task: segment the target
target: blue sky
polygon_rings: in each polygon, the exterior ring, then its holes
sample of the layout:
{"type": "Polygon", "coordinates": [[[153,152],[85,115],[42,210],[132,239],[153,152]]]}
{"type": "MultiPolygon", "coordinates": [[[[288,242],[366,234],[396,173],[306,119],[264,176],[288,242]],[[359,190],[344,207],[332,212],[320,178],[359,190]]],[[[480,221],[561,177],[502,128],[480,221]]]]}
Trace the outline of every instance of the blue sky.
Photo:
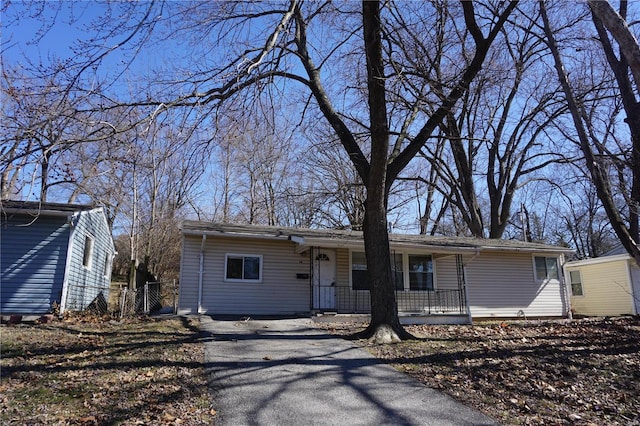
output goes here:
{"type": "Polygon", "coordinates": [[[23,61],[25,56],[32,60],[37,61],[40,57],[44,62],[52,54],[64,58],[72,56],[71,46],[81,33],[78,28],[82,23],[87,23],[100,12],[100,6],[92,2],[79,2],[72,15],[66,4],[58,3],[61,7],[55,14],[51,7],[58,2],[48,3],[39,17],[28,16],[36,12],[30,12],[26,3],[18,1],[9,3],[7,10],[2,19],[2,48],[3,58],[9,64],[23,61]],[[14,19],[17,14],[21,15],[19,19],[14,19]],[[78,19],[76,26],[71,22],[78,19]]]}

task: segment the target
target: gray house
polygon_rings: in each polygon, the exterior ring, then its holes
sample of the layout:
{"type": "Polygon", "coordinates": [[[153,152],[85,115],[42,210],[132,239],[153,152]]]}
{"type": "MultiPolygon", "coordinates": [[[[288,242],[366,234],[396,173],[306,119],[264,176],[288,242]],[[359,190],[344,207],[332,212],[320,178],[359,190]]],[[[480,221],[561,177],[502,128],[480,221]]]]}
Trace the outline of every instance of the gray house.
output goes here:
{"type": "Polygon", "coordinates": [[[115,254],[115,247],[103,209],[84,205],[45,203],[22,201],[2,201],[0,215],[0,311],[1,315],[18,314],[41,314],[49,312],[57,305],[60,311],[85,309],[92,303],[100,303],[108,299],[112,260],[115,254]]]}
{"type": "MultiPolygon", "coordinates": [[[[277,227],[220,224],[185,220],[182,231],[183,235],[178,313],[202,313],[217,315],[280,315],[326,313],[370,313],[370,300],[362,233],[349,231],[300,229],[277,227]]],[[[398,308],[404,322],[419,322],[416,318],[431,318],[435,322],[469,322],[474,318],[565,317],[570,313],[569,296],[562,272],[565,254],[573,252],[566,248],[518,241],[490,240],[393,234],[390,238],[398,308]]]]}

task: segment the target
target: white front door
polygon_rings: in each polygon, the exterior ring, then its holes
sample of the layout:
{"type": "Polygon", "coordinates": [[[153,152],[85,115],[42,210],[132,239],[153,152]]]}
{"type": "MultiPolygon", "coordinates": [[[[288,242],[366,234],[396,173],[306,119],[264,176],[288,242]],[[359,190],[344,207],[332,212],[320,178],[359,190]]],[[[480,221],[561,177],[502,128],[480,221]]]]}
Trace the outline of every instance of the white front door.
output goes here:
{"type": "Polygon", "coordinates": [[[321,249],[314,251],[313,280],[313,301],[314,309],[327,310],[334,310],[336,306],[336,255],[335,251],[321,249]]]}

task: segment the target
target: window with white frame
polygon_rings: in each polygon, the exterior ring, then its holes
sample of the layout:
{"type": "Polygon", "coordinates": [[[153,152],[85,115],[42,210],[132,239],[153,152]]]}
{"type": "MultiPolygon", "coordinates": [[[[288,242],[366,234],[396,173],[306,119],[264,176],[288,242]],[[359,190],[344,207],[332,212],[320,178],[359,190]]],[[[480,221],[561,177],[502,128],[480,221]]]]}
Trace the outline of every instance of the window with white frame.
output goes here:
{"type": "MultiPolygon", "coordinates": [[[[434,289],[433,267],[433,261],[431,255],[416,255],[394,252],[391,257],[391,264],[393,277],[396,291],[402,291],[406,289],[417,291],[425,291],[434,289]],[[406,286],[405,283],[407,273],[409,278],[406,286]]],[[[354,252],[351,252],[351,281],[353,290],[370,290],[370,285],[368,281],[366,256],[364,252],[354,252]]]]}
{"type": "Polygon", "coordinates": [[[225,265],[225,281],[250,282],[261,282],[262,278],[262,255],[226,254],[225,265]]]}
{"type": "Polygon", "coordinates": [[[83,266],[88,269],[91,269],[91,266],[93,254],[93,247],[94,241],[92,237],[87,235],[86,237],[85,235],[85,240],[83,256],[83,266]]]}
{"type": "Polygon", "coordinates": [[[576,271],[571,271],[569,272],[570,276],[571,286],[572,295],[575,296],[583,296],[583,289],[581,279],[581,274],[579,270],[574,270],[576,271]]]}
{"type": "Polygon", "coordinates": [[[552,279],[556,280],[559,279],[558,265],[556,257],[546,257],[536,256],[534,261],[535,263],[535,273],[537,280],[547,280],[552,279]]]}
{"type": "Polygon", "coordinates": [[[112,262],[113,258],[111,254],[107,253],[105,256],[104,270],[103,273],[104,276],[107,280],[111,278],[112,266],[112,262]]]}
{"type": "Polygon", "coordinates": [[[413,291],[419,291],[434,290],[433,271],[433,261],[431,255],[408,255],[409,269],[409,288],[413,291]]]}

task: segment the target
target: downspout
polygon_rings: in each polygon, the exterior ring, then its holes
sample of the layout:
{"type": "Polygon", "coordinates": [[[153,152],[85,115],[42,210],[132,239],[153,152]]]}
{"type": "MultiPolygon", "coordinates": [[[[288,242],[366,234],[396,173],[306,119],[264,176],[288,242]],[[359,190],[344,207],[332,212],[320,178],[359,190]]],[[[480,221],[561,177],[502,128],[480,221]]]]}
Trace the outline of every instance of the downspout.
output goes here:
{"type": "Polygon", "coordinates": [[[198,301],[197,314],[201,314],[203,310],[202,307],[203,282],[204,266],[204,248],[206,240],[206,234],[203,234],[202,237],[201,247],[199,257],[199,267],[198,290],[198,301]]]}
{"type": "Polygon", "coordinates": [[[562,265],[562,267],[557,269],[561,275],[560,280],[561,278],[561,285],[564,295],[566,301],[567,309],[566,315],[569,320],[573,319],[572,311],[571,298],[571,284],[567,285],[566,276],[567,278],[566,269],[565,271],[566,263],[564,254],[561,254],[557,259],[562,265]]]}
{"type": "Polygon", "coordinates": [[[77,213],[72,214],[74,215],[68,216],[67,221],[69,228],[69,238],[66,257],[64,274],[63,278],[61,298],[60,300],[59,315],[63,314],[67,308],[67,304],[69,281],[73,248],[75,224],[73,219],[76,217],[77,213]]]}
{"type": "Polygon", "coordinates": [[[467,277],[468,277],[467,270],[467,265],[474,261],[478,257],[480,256],[480,250],[476,250],[474,256],[467,262],[463,264],[463,270],[464,278],[463,276],[464,284],[464,291],[466,303],[468,323],[473,325],[472,315],[470,305],[470,301],[468,292],[467,277]]]}
{"type": "Polygon", "coordinates": [[[315,308],[314,303],[314,287],[313,283],[314,277],[314,247],[309,247],[309,274],[310,302],[309,300],[310,306],[310,312],[314,312],[315,308]]]}
{"type": "Polygon", "coordinates": [[[629,259],[626,263],[626,266],[628,278],[628,282],[630,287],[630,291],[632,307],[632,311],[633,315],[640,315],[640,309],[637,308],[640,306],[640,294],[636,291],[640,286],[640,281],[637,287],[634,282],[634,278],[640,279],[640,266],[638,269],[638,275],[634,277],[633,269],[635,264],[633,259],[629,259]]]}

